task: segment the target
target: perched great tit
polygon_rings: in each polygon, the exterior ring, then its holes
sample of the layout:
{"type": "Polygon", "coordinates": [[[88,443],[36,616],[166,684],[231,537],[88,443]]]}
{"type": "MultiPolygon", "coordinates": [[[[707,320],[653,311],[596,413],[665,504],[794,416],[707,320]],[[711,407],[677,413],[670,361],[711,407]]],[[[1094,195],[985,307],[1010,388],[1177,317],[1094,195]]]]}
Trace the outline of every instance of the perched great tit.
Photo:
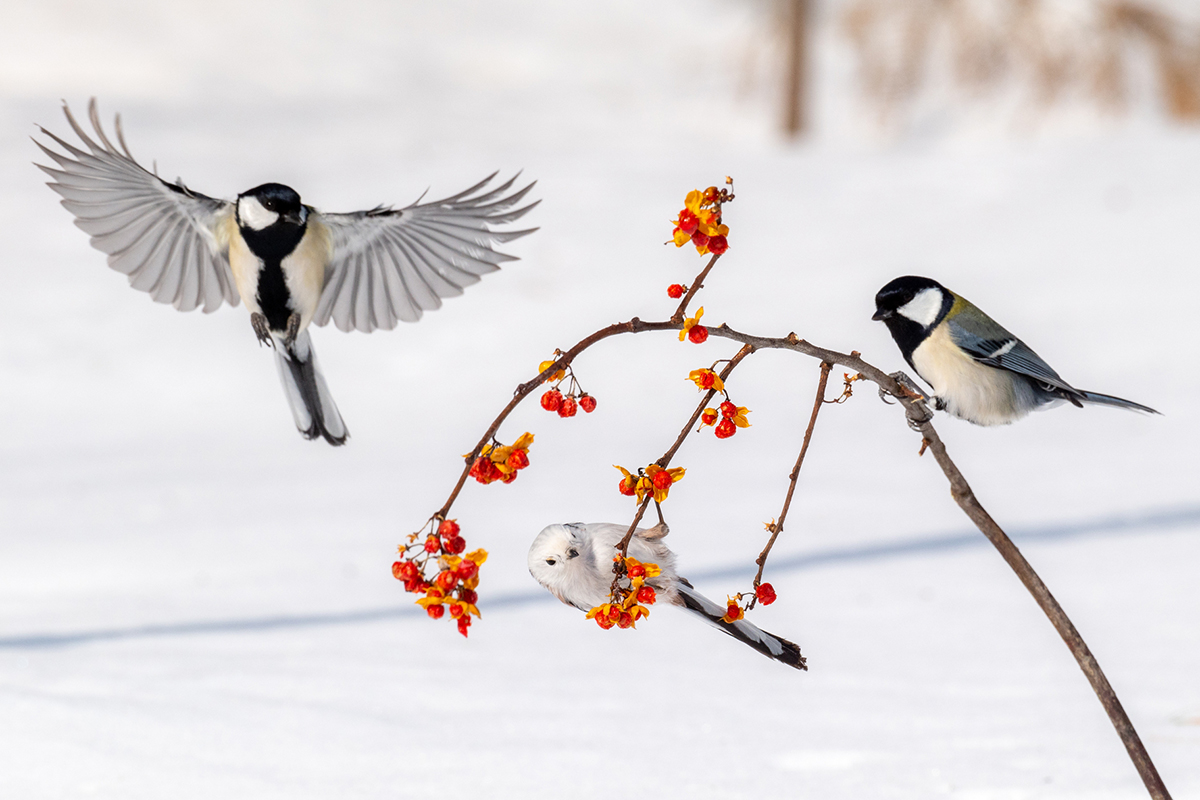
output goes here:
{"type": "Polygon", "coordinates": [[[307,327],[332,322],[342,331],[392,329],[399,321],[412,322],[507,261],[516,258],[492,250],[491,243],[512,241],[537,229],[496,231],[489,226],[513,222],[538,203],[513,209],[535,184],[508,193],[517,177],[485,190],[495,173],[469,189],[445,199],[396,209],[384,206],[352,213],[323,213],[301,202],[298,192],[280,183],[267,183],[240,194],[235,201],[218,200],[193,191],[180,180],[169,184],[138,164],[125,144],[119,116],[115,119],[118,150],[104,134],[94,97],[89,104],[89,117],[98,142],[87,135],[64,104],[67,120],[88,150],[80,149],[41,128],[66,154],[34,141],[61,169],[37,165],[54,179],[49,184],[113,269],[128,275],[130,285],[179,310],[213,312],[225,301],[234,306],[245,301],[257,339],[275,349],[278,369],[297,427],[305,438],[322,437],[332,445],[342,445],[349,434],[318,367],[307,327]]]}
{"type": "Polygon", "coordinates": [[[876,311],[872,318],[885,323],[909,365],[933,388],[935,406],[970,422],[986,426],[1012,423],[1038,408],[1057,404],[1065,400],[1078,407],[1088,402],[1157,414],[1156,410],[1121,398],[1074,389],[1028,346],[965,299],[926,277],[904,276],[887,283],[876,295],[876,311]]]}

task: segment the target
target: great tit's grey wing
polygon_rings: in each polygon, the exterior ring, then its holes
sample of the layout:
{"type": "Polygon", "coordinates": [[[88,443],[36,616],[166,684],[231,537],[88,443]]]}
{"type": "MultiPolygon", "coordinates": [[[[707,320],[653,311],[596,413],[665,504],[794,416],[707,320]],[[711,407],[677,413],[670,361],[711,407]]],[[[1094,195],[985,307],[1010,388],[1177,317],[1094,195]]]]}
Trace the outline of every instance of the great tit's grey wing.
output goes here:
{"type": "Polygon", "coordinates": [[[167,183],[138,164],[125,143],[118,115],[115,122],[119,151],[104,134],[94,98],[89,103],[89,118],[99,142],[85,133],[64,102],[63,113],[87,149],[77,148],[42,127],[41,131],[66,152],[62,154],[34,139],[39,148],[61,168],[36,165],[54,180],[47,184],[64,199],[60,202],[76,217],[75,224],[90,235],[92,245],[108,255],[108,266],[127,275],[133,288],[149,293],[156,302],[170,303],[183,312],[202,306],[206,313],[217,309],[223,300],[236,307],[239,301],[228,259],[228,238],[223,229],[232,216],[232,204],[190,190],[180,182],[167,183]]]}
{"type": "Polygon", "coordinates": [[[459,295],[466,286],[478,282],[483,274],[499,269],[499,264],[516,258],[493,250],[491,244],[512,241],[537,229],[499,231],[492,228],[519,219],[540,201],[514,208],[534,186],[534,182],[509,193],[517,175],[491,190],[482,191],[496,173],[457,195],[426,203],[418,201],[403,209],[381,207],[366,211],[316,215],[331,233],[332,257],[325,276],[325,286],[312,322],[322,326],[332,320],[339,329],[369,332],[378,328],[393,329],[399,321],[416,322],[425,310],[440,308],[442,298],[459,295]]]}
{"type": "Polygon", "coordinates": [[[1019,374],[1072,395],[1079,395],[1078,391],[1068,384],[1035,352],[1019,339],[995,322],[984,316],[959,313],[946,319],[952,341],[979,363],[1019,374]]]}

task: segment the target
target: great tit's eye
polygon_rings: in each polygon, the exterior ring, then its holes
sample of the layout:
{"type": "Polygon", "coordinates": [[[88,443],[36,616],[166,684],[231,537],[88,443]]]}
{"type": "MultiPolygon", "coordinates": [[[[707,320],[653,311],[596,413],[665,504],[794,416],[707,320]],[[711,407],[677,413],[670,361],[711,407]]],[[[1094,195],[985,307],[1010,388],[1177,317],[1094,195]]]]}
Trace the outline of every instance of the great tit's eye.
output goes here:
{"type": "Polygon", "coordinates": [[[547,564],[552,566],[556,564],[556,560],[552,558],[547,558],[545,560],[547,564]]]}
{"type": "Polygon", "coordinates": [[[578,549],[572,548],[567,551],[568,558],[576,558],[579,554],[578,549]]]}

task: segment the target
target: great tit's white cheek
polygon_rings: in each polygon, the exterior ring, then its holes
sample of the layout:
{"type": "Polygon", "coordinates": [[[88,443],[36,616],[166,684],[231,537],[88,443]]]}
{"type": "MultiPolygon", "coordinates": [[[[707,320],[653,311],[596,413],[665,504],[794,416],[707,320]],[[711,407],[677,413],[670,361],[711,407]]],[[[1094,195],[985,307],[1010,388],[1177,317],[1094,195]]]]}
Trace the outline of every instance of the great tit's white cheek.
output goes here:
{"type": "Polygon", "coordinates": [[[274,224],[279,218],[278,214],[265,208],[255,197],[245,196],[238,199],[238,216],[240,223],[254,230],[262,230],[274,224]]]}
{"type": "Polygon", "coordinates": [[[941,290],[931,287],[922,290],[910,301],[897,309],[897,313],[927,328],[936,321],[942,309],[944,297],[941,290]]]}

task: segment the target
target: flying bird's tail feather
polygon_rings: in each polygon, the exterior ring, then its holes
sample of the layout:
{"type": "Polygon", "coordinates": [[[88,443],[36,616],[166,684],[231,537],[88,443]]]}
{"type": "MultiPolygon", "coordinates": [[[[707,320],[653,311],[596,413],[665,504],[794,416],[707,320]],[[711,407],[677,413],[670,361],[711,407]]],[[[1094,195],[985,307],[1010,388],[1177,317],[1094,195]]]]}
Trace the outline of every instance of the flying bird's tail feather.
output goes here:
{"type": "Polygon", "coordinates": [[[304,330],[288,348],[277,340],[275,349],[277,365],[281,381],[295,420],[297,427],[305,438],[312,439],[321,436],[333,446],[343,445],[348,437],[348,432],[319,368],[309,334],[304,330]]]}
{"type": "Polygon", "coordinates": [[[1105,405],[1133,410],[1153,414],[1159,414],[1161,413],[1152,408],[1130,401],[1117,397],[1096,393],[1084,391],[1080,391],[1079,396],[1085,402],[1094,404],[1105,405]]]}
{"type": "Polygon", "coordinates": [[[710,624],[768,657],[801,670],[806,670],[806,660],[802,654],[798,645],[767,632],[744,620],[728,623],[723,621],[726,610],[698,592],[685,580],[680,577],[679,594],[685,608],[701,617],[710,624]]]}

